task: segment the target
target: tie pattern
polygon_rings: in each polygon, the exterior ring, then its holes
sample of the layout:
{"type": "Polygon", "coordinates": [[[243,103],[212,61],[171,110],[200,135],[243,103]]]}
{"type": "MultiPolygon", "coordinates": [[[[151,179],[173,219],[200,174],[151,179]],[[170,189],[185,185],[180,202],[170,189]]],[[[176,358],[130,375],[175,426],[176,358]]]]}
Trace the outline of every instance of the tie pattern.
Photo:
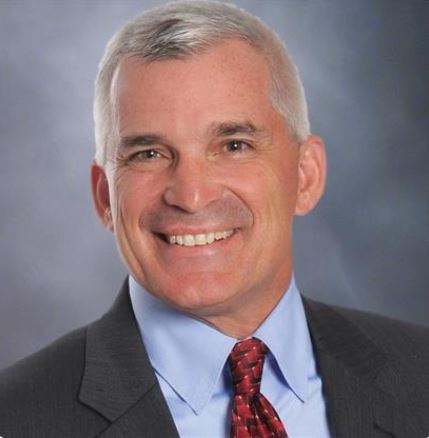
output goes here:
{"type": "Polygon", "coordinates": [[[234,392],[231,427],[231,438],[288,438],[286,431],[274,408],[270,403],[260,392],[260,388],[263,365],[268,348],[263,342],[255,338],[251,338],[236,344],[231,353],[228,360],[233,380],[234,392]]]}

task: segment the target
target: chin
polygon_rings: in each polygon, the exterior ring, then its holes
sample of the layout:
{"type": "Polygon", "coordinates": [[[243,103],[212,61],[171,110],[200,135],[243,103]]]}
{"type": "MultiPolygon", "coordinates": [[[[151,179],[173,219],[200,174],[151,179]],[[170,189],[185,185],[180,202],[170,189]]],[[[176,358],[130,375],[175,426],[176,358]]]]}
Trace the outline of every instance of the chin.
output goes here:
{"type": "Polygon", "coordinates": [[[152,289],[154,295],[173,307],[185,312],[201,316],[215,312],[221,309],[235,294],[232,292],[237,288],[232,285],[230,280],[223,275],[210,273],[212,274],[189,274],[177,278],[169,284],[159,285],[159,288],[152,289]]]}

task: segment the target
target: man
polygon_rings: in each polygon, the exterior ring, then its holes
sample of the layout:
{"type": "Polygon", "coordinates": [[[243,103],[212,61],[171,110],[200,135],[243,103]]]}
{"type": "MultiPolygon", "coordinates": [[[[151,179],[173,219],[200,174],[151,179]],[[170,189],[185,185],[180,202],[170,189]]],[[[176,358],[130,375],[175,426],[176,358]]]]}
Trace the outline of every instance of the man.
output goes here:
{"type": "Polygon", "coordinates": [[[293,278],[292,247],[293,217],[311,212],[323,194],[326,169],[323,140],[310,134],[305,97],[298,74],[281,41],[256,18],[230,5],[207,2],[178,2],[139,16],[113,37],[101,62],[96,84],[95,113],[97,152],[92,168],[92,187],[97,212],[105,226],[113,232],[130,275],[111,310],[98,321],[72,333],[0,374],[0,435],[4,437],[355,437],[421,437],[429,435],[428,329],[357,312],[327,306],[300,297],[293,278]]]}

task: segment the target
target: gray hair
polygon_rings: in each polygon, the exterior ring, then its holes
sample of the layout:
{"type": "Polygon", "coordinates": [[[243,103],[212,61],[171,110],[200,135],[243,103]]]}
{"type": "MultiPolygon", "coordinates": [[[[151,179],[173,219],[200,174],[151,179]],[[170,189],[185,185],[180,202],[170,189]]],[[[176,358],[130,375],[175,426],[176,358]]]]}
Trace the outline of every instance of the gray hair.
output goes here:
{"type": "Polygon", "coordinates": [[[307,106],[303,86],[297,68],[290,57],[284,44],[279,37],[258,18],[231,4],[202,0],[183,0],[150,10],[135,18],[116,33],[108,43],[100,63],[95,84],[94,114],[96,149],[96,161],[103,166],[106,161],[106,150],[114,146],[109,144],[111,140],[112,121],[110,91],[113,75],[121,59],[128,57],[136,57],[147,62],[174,59],[181,59],[200,54],[227,39],[242,39],[259,51],[266,59],[270,68],[272,80],[272,97],[273,105],[284,118],[292,135],[299,141],[303,141],[310,133],[310,129],[307,106]]]}

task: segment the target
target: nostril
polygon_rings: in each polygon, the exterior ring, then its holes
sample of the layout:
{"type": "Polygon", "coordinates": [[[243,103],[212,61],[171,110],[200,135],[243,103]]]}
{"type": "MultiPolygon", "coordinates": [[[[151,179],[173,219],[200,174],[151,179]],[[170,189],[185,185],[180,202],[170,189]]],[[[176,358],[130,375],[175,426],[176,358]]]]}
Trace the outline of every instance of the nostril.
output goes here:
{"type": "Polygon", "coordinates": [[[184,212],[191,213],[195,213],[203,209],[212,202],[221,198],[222,192],[219,187],[203,179],[199,181],[193,180],[189,180],[185,182],[173,183],[164,193],[163,199],[165,203],[171,207],[175,207],[184,212]]]}

